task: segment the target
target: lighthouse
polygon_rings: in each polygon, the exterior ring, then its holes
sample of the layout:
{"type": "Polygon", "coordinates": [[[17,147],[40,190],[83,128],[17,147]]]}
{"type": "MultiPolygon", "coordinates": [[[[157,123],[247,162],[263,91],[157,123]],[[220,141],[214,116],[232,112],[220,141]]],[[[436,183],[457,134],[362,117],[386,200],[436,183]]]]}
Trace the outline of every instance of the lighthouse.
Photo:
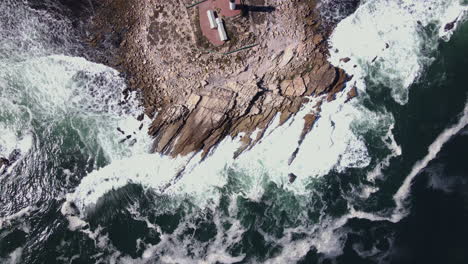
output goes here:
{"type": "Polygon", "coordinates": [[[229,0],[229,4],[230,10],[236,10],[236,5],[235,0],[229,0]]]}

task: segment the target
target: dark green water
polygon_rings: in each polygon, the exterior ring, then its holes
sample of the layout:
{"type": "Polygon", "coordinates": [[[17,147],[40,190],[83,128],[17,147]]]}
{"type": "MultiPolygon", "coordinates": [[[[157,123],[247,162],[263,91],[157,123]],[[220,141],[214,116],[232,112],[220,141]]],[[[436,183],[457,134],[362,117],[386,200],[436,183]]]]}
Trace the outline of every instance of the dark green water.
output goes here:
{"type": "MultiPolygon", "coordinates": [[[[406,218],[395,224],[387,222],[374,222],[366,220],[352,220],[348,225],[356,234],[351,235],[344,254],[340,259],[340,263],[369,263],[353,252],[353,242],[370,251],[376,240],[388,247],[384,259],[391,263],[466,263],[468,256],[466,249],[468,241],[466,222],[467,218],[467,183],[468,177],[467,126],[461,132],[453,136],[426,168],[417,175],[411,191],[411,212],[406,218]],[[386,238],[390,238],[387,243],[386,238]]],[[[388,100],[388,105],[392,105],[392,111],[395,115],[395,138],[403,148],[403,155],[393,160],[385,174],[390,180],[381,186],[381,191],[388,192],[388,196],[393,195],[404,177],[408,174],[415,161],[427,154],[427,148],[444,129],[457,122],[465,106],[468,94],[468,77],[465,72],[468,66],[468,24],[464,24],[457,32],[450,42],[441,44],[436,56],[437,60],[433,64],[424,74],[419,82],[411,87],[408,104],[402,107],[388,100]]]]}

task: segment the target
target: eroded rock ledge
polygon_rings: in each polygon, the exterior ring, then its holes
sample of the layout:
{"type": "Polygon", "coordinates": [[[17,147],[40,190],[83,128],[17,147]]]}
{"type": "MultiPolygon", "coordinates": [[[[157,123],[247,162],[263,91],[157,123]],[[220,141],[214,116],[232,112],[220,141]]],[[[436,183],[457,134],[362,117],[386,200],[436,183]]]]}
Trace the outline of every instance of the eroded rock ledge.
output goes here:
{"type": "MultiPolygon", "coordinates": [[[[250,136],[257,128],[264,132],[277,113],[281,113],[281,124],[300,109],[301,105],[309,100],[305,97],[327,94],[327,100],[334,100],[334,94],[341,90],[348,78],[343,71],[330,65],[327,60],[328,49],[326,41],[332,25],[323,26],[314,0],[245,0],[244,5],[271,7],[272,12],[250,12],[238,17],[225,19],[226,27],[231,40],[220,47],[214,47],[201,35],[197,8],[185,8],[192,0],[173,0],[169,1],[151,0],[103,0],[96,8],[91,24],[92,37],[89,41],[95,46],[108,49],[112,55],[106,63],[128,74],[131,88],[141,90],[147,115],[154,119],[149,133],[154,136],[154,151],[172,155],[183,155],[200,150],[205,154],[221,140],[227,136],[236,136],[242,132],[246,133],[241,140],[244,144],[237,154],[254,144],[264,135],[261,131],[253,141],[250,136]],[[230,54],[224,54],[254,43],[255,47],[230,54]]],[[[310,131],[313,123],[318,117],[315,112],[305,117],[303,136],[310,131]]]]}

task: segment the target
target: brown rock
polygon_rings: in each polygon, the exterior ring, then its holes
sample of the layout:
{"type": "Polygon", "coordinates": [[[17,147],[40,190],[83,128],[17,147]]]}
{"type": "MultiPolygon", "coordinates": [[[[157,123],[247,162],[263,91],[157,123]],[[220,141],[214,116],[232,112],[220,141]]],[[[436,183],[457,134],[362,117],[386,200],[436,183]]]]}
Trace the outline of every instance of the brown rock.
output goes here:
{"type": "MultiPolygon", "coordinates": [[[[154,119],[148,133],[155,138],[153,150],[175,156],[202,150],[205,156],[217,143],[227,136],[236,136],[243,131],[247,135],[242,138],[243,145],[236,154],[240,153],[260,140],[265,130],[277,114],[281,112],[280,123],[284,123],[308,102],[302,96],[328,94],[331,101],[335,93],[342,89],[347,78],[344,72],[332,66],[328,61],[327,39],[334,25],[321,24],[315,1],[297,1],[292,4],[287,1],[276,1],[277,12],[261,14],[250,13],[245,17],[224,20],[234,38],[218,47],[211,45],[200,32],[197,8],[185,9],[186,0],[163,1],[117,0],[104,0],[97,7],[88,31],[92,32],[93,43],[108,56],[100,60],[130,75],[130,89],[141,90],[146,114],[154,119]],[[252,43],[259,44],[255,47],[227,55],[223,54],[252,43]],[[120,45],[109,46],[109,36],[119,40],[120,45]],[[250,136],[258,127],[261,131],[256,139],[251,140],[250,136]]],[[[303,137],[307,134],[318,115],[314,113],[305,118],[303,137]]]]}
{"type": "Polygon", "coordinates": [[[282,68],[284,67],[290,62],[294,55],[294,46],[289,46],[284,52],[283,56],[278,66],[278,67],[282,68]]]}
{"type": "Polygon", "coordinates": [[[301,76],[296,76],[293,81],[294,91],[294,96],[299,96],[303,95],[306,91],[306,88],[303,80],[301,76]]]}
{"type": "Polygon", "coordinates": [[[317,34],[313,36],[312,42],[315,46],[319,44],[323,41],[323,36],[319,34],[317,34]]]}
{"type": "Polygon", "coordinates": [[[196,105],[197,105],[201,98],[200,96],[195,94],[191,94],[188,99],[187,102],[187,107],[192,110],[193,109],[194,109],[196,105]]]}
{"type": "Polygon", "coordinates": [[[347,102],[353,98],[357,96],[357,89],[354,85],[349,91],[347,94],[347,97],[346,102],[347,102]]]}
{"type": "Polygon", "coordinates": [[[283,95],[288,96],[293,96],[294,89],[292,80],[283,80],[280,84],[280,89],[283,95]]]}
{"type": "Polygon", "coordinates": [[[349,57],[344,57],[346,58],[341,58],[340,61],[341,62],[347,63],[348,62],[351,60],[349,57]]]}

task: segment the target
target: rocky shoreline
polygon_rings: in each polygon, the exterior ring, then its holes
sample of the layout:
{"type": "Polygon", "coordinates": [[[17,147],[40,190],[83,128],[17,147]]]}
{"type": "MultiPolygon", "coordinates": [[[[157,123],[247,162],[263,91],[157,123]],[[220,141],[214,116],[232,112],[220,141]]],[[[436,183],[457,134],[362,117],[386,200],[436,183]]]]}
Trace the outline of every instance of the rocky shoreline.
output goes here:
{"type": "MultiPolygon", "coordinates": [[[[310,96],[320,96],[326,100],[333,100],[336,93],[342,90],[348,78],[342,69],[336,68],[327,61],[328,51],[327,40],[334,25],[322,23],[315,0],[293,0],[287,1],[253,0],[244,1],[244,6],[269,7],[272,12],[244,12],[242,16],[226,19],[229,41],[218,47],[212,45],[203,37],[198,23],[199,15],[196,8],[187,8],[192,0],[157,1],[123,0],[104,0],[93,6],[93,15],[87,26],[89,32],[87,41],[95,48],[106,53],[99,61],[127,74],[130,89],[140,91],[147,114],[153,121],[148,133],[154,137],[153,151],[174,156],[200,151],[205,155],[218,143],[228,136],[234,137],[242,133],[243,146],[237,151],[236,155],[258,142],[276,115],[280,113],[280,123],[283,123],[300,110],[302,105],[308,102],[310,96]],[[256,45],[251,48],[234,52],[247,45],[256,45]],[[254,131],[259,132],[252,139],[254,131]]],[[[320,117],[321,100],[312,112],[304,117],[304,126],[302,138],[310,131],[316,119],[320,117]]],[[[356,96],[355,90],[347,94],[350,98],[356,96]]]]}

